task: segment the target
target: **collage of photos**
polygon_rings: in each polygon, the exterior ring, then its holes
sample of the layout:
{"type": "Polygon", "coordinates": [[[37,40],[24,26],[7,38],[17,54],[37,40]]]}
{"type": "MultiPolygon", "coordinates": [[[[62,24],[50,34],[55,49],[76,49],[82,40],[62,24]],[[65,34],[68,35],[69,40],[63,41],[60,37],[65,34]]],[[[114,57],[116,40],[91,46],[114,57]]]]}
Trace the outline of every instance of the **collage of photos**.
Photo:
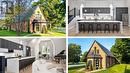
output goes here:
{"type": "Polygon", "coordinates": [[[130,73],[130,0],[0,0],[0,73],[130,73]]]}

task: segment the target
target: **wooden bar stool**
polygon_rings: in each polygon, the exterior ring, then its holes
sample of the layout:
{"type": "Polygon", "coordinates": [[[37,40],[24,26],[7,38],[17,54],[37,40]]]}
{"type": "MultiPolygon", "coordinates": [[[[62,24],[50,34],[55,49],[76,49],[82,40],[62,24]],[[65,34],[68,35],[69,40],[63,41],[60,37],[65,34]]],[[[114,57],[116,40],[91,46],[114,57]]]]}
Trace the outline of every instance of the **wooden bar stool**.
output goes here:
{"type": "Polygon", "coordinates": [[[82,32],[83,30],[83,22],[79,22],[79,26],[78,24],[79,28],[79,32],[82,32]]]}
{"type": "Polygon", "coordinates": [[[85,32],[86,31],[85,26],[85,22],[83,22],[82,25],[83,32],[85,32]]]}

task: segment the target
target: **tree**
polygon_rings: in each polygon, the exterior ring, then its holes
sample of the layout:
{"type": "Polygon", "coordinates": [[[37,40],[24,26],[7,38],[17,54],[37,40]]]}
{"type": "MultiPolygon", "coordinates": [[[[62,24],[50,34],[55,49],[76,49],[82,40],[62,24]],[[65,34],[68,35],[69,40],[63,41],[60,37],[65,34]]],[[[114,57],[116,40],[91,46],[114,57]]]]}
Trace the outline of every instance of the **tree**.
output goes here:
{"type": "Polygon", "coordinates": [[[15,7],[15,11],[14,16],[18,16],[18,23],[16,23],[16,31],[18,36],[19,36],[21,31],[21,27],[20,26],[22,25],[20,20],[21,16],[22,18],[21,13],[26,12],[26,11],[28,8],[29,6],[30,8],[30,5],[32,1],[33,0],[16,0],[15,6],[13,7],[15,7]]]}
{"type": "Polygon", "coordinates": [[[82,62],[86,61],[85,60],[85,56],[86,58],[87,51],[86,51],[82,54],[81,61],[82,62]]]}
{"type": "Polygon", "coordinates": [[[122,63],[130,63],[130,39],[124,38],[120,39],[122,38],[117,38],[119,39],[116,39],[115,43],[112,47],[110,51],[111,51],[116,58],[122,63]]]}
{"type": "Polygon", "coordinates": [[[48,21],[50,25],[49,24],[49,28],[56,27],[65,26],[65,20],[66,6],[66,0],[39,0],[38,2],[34,2],[33,5],[35,6],[39,5],[40,6],[42,10],[46,20],[48,21]]]}
{"type": "Polygon", "coordinates": [[[68,47],[68,62],[77,63],[80,61],[81,51],[81,46],[73,43],[71,44],[69,44],[68,47]]]}
{"type": "MultiPolygon", "coordinates": [[[[15,21],[13,20],[11,19],[13,19],[17,16],[19,16],[18,21],[19,22],[16,22],[16,30],[18,37],[20,34],[20,29],[21,31],[20,25],[22,25],[20,19],[22,16],[19,15],[23,13],[23,12],[27,12],[25,11],[32,5],[30,5],[32,1],[33,0],[10,0],[9,2],[12,1],[13,3],[14,4],[10,6],[12,7],[8,7],[8,9],[13,10],[14,13],[8,14],[9,13],[5,13],[6,18],[4,19],[7,21],[6,24],[8,23],[9,24],[11,20],[14,24],[15,21]]],[[[7,3],[8,1],[9,0],[5,0],[7,3]]],[[[8,4],[7,6],[9,6],[8,4]]]]}

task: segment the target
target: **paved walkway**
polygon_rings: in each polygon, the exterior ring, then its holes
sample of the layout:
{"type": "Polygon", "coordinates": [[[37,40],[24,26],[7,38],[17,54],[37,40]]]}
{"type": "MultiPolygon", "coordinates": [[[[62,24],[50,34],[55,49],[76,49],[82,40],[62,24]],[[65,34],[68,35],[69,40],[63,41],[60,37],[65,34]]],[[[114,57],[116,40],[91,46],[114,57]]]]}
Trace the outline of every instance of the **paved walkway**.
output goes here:
{"type": "MultiPolygon", "coordinates": [[[[87,71],[84,73],[91,73],[101,71],[106,69],[99,69],[99,70],[87,71]]],[[[85,71],[85,68],[82,68],[78,70],[80,72],[85,71]]]]}

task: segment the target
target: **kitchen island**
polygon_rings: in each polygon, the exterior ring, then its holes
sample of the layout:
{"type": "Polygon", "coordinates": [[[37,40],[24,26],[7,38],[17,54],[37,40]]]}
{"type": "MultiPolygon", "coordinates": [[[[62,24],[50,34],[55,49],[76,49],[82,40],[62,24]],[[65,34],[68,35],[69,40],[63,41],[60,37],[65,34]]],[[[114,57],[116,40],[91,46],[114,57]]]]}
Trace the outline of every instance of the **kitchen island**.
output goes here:
{"type": "Polygon", "coordinates": [[[96,31],[97,25],[98,23],[100,25],[100,29],[103,30],[105,30],[105,24],[108,24],[110,32],[112,29],[113,31],[113,25],[116,24],[117,26],[118,31],[119,30],[122,35],[123,31],[123,25],[121,21],[105,20],[87,20],[82,18],[78,18],[77,16],[76,29],[76,33],[79,33],[82,29],[83,31],[88,30],[89,31],[88,27],[89,29],[89,25],[92,25],[91,29],[92,27],[93,31],[96,31]],[[81,24],[83,25],[80,25],[81,24]]]}
{"type": "Polygon", "coordinates": [[[35,61],[35,57],[31,56],[30,57],[26,57],[18,58],[13,58],[7,59],[7,72],[12,73],[19,73],[20,70],[30,65],[35,61]]]}

